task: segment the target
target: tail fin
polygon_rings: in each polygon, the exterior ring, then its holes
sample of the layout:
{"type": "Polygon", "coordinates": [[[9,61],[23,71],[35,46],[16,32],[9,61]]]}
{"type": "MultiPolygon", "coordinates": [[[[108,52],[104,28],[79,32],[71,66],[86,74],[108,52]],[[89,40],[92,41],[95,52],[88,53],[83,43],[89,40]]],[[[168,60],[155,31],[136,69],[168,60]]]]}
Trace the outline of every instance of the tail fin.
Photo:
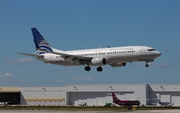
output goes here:
{"type": "Polygon", "coordinates": [[[114,102],[121,101],[116,97],[115,93],[112,93],[113,102],[116,103],[114,102]]]}
{"type": "Polygon", "coordinates": [[[53,51],[51,47],[48,43],[39,32],[36,28],[31,28],[34,40],[35,45],[37,52],[39,50],[44,52],[51,51],[52,52],[53,51]]]}

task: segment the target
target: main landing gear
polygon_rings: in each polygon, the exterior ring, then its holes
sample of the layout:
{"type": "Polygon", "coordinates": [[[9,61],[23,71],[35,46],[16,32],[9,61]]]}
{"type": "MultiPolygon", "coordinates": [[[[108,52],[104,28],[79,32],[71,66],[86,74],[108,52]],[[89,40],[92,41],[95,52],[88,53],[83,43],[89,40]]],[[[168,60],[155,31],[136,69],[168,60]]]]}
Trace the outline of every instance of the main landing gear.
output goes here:
{"type": "Polygon", "coordinates": [[[90,71],[92,69],[88,66],[87,65],[84,69],[86,70],[84,71],[90,71]]]}
{"type": "Polygon", "coordinates": [[[99,66],[98,68],[97,66],[97,71],[100,72],[103,70],[101,66],[99,66]]]}
{"type": "MultiPolygon", "coordinates": [[[[85,66],[84,70],[85,68],[85,71],[90,71],[91,69],[91,67],[89,66],[85,66]]],[[[97,71],[100,72],[104,69],[100,66],[98,68],[97,66],[97,71]]]]}

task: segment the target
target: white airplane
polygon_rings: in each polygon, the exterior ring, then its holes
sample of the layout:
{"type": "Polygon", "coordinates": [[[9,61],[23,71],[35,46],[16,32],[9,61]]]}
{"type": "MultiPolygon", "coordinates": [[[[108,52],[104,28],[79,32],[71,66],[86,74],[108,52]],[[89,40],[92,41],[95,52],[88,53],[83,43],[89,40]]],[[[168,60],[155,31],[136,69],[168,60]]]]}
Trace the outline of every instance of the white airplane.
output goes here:
{"type": "Polygon", "coordinates": [[[0,102],[0,105],[8,105],[9,102],[0,102]]]}
{"type": "Polygon", "coordinates": [[[167,102],[162,102],[160,98],[158,98],[154,100],[158,100],[157,101],[156,105],[162,107],[168,107],[173,106],[174,103],[172,102],[173,103],[167,102]]]}
{"type": "Polygon", "coordinates": [[[56,49],[50,46],[48,43],[39,32],[36,28],[31,28],[33,36],[36,49],[36,51],[34,54],[22,53],[17,53],[19,54],[36,57],[36,59],[44,62],[45,63],[49,63],[58,65],[69,66],[75,66],[84,65],[85,67],[85,71],[89,71],[91,70],[90,66],[97,66],[97,71],[100,72],[103,70],[101,66],[106,65],[106,64],[111,66],[112,67],[118,67],[125,66],[127,62],[131,62],[144,61],[146,62],[145,66],[147,67],[150,65],[147,63],[154,61],[155,58],[159,57],[162,54],[153,48],[145,46],[132,46],[116,47],[112,47],[93,49],[78,50],[68,51],[64,51],[56,49]]]}

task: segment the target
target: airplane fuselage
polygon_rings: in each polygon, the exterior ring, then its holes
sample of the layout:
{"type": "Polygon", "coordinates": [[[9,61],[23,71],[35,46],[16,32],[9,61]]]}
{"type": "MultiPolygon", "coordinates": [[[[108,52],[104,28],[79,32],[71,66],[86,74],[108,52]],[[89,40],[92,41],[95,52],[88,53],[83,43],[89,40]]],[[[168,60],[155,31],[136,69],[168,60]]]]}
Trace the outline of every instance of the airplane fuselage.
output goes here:
{"type": "Polygon", "coordinates": [[[127,106],[139,105],[138,106],[140,105],[140,101],[136,100],[120,100],[116,102],[113,103],[120,105],[127,106]]]}
{"type": "MultiPolygon", "coordinates": [[[[125,46],[123,47],[117,47],[107,48],[91,49],[79,50],[67,51],[63,51],[64,53],[81,56],[87,57],[98,58],[105,58],[107,62],[107,64],[124,63],[129,62],[144,61],[149,62],[154,61],[152,60],[156,58],[161,54],[157,51],[152,51],[151,52],[152,48],[145,46],[125,46]]],[[[74,66],[83,65],[78,61],[74,60],[70,57],[66,59],[66,58],[61,58],[61,56],[62,55],[57,55],[50,53],[46,53],[47,56],[50,56],[49,59],[39,58],[37,57],[38,60],[44,61],[44,62],[58,65],[69,66],[74,66]],[[60,59],[62,60],[57,60],[60,59]]],[[[58,52],[62,52],[62,51],[55,49],[52,50],[58,53],[58,52]]],[[[95,64],[89,64],[93,66],[95,64]]]]}

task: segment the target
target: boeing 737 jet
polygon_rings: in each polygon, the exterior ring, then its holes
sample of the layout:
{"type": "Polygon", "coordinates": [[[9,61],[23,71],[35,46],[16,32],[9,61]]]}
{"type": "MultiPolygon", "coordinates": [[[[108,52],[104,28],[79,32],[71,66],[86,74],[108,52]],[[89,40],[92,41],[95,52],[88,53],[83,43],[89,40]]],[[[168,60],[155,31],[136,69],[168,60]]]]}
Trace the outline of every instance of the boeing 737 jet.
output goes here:
{"type": "Polygon", "coordinates": [[[100,72],[103,70],[102,66],[107,64],[111,66],[112,67],[118,67],[125,66],[127,62],[130,62],[145,61],[145,66],[147,67],[150,65],[147,63],[154,61],[155,58],[159,57],[162,54],[153,48],[145,46],[132,46],[116,47],[112,47],[93,49],[76,50],[70,51],[64,51],[56,49],[51,46],[50,45],[39,32],[36,28],[31,28],[34,40],[35,48],[36,46],[36,51],[34,54],[22,53],[17,53],[19,54],[36,57],[36,59],[44,62],[45,63],[67,66],[76,66],[83,65],[86,72],[91,70],[91,66],[97,66],[97,71],[100,72]]]}

